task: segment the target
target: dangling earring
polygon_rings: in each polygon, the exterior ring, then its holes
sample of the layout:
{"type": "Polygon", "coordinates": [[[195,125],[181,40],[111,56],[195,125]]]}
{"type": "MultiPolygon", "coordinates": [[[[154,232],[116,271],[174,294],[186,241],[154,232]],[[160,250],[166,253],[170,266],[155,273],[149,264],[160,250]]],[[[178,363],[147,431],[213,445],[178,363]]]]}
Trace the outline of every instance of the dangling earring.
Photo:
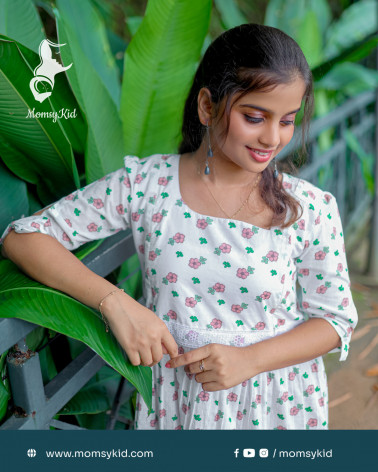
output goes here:
{"type": "Polygon", "coordinates": [[[273,160],[274,162],[274,170],[273,175],[274,179],[277,179],[279,174],[278,173],[276,160],[275,156],[273,160]]]}
{"type": "Polygon", "coordinates": [[[206,124],[206,129],[208,141],[208,148],[206,160],[206,165],[204,173],[205,175],[209,175],[210,173],[209,163],[208,158],[214,157],[213,156],[213,151],[212,151],[210,138],[209,127],[207,123],[206,124]]]}

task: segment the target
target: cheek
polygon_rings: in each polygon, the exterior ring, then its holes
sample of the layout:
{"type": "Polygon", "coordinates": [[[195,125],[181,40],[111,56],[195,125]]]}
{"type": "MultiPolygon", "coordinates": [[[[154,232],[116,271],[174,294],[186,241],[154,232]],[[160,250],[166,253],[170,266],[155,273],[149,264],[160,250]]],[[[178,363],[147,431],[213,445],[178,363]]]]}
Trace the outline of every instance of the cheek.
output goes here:
{"type": "Polygon", "coordinates": [[[294,134],[294,127],[295,126],[291,125],[284,128],[281,134],[281,143],[285,145],[289,143],[291,140],[294,134]]]}

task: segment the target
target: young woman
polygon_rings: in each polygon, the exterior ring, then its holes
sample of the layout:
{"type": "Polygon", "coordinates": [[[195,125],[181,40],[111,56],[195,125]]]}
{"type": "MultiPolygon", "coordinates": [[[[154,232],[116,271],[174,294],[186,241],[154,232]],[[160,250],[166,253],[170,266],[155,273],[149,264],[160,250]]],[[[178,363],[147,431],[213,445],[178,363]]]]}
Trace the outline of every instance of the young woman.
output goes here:
{"type": "Polygon", "coordinates": [[[149,413],[140,395],[137,402],[136,429],[328,429],[327,382],[322,357],[327,352],[339,352],[341,361],[346,358],[351,334],[356,325],[357,317],[350,290],[341,223],[335,198],[306,181],[278,171],[274,159],[293,137],[295,115],[304,106],[304,129],[311,115],[312,95],[311,72],[300,48],[289,36],[274,28],[250,24],[229,30],[212,43],[199,66],[185,106],[182,143],[177,155],[155,155],[142,160],[134,156],[125,156],[124,167],[64,198],[42,213],[13,222],[4,241],[4,252],[29,275],[101,311],[133,364],[151,366],[153,373],[153,410],[149,413]],[[69,252],[87,241],[108,236],[128,226],[132,229],[143,273],[146,308],[107,281],[91,272],[69,252]]]}

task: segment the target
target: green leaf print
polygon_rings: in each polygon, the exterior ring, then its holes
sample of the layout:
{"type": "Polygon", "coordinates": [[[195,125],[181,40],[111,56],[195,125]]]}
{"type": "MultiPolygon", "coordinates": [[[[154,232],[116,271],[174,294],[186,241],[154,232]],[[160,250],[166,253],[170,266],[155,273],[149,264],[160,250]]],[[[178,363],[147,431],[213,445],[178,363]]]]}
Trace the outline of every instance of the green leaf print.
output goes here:
{"type": "Polygon", "coordinates": [[[257,408],[257,406],[256,402],[252,402],[251,407],[255,409],[257,408]]]}
{"type": "Polygon", "coordinates": [[[238,327],[243,325],[244,324],[242,320],[236,320],[235,322],[238,327]]]}
{"type": "Polygon", "coordinates": [[[284,381],[281,377],[280,379],[280,384],[281,386],[284,382],[284,381]]]}
{"type": "Polygon", "coordinates": [[[75,208],[74,212],[76,216],[79,216],[81,212],[79,209],[75,208]]]}
{"type": "Polygon", "coordinates": [[[308,377],[308,375],[306,371],[303,375],[303,377],[307,379],[308,377]]]}
{"type": "Polygon", "coordinates": [[[200,282],[200,280],[198,278],[194,277],[193,276],[192,280],[194,284],[199,284],[200,282]]]}
{"type": "Polygon", "coordinates": [[[291,401],[295,398],[294,397],[292,394],[291,396],[287,398],[291,401]]]}
{"type": "Polygon", "coordinates": [[[254,274],[255,268],[253,268],[250,266],[248,266],[247,270],[249,274],[254,274]]]}
{"type": "Polygon", "coordinates": [[[256,380],[253,385],[255,386],[253,387],[258,387],[259,385],[258,381],[256,380]]]}
{"type": "Polygon", "coordinates": [[[229,262],[223,262],[224,268],[228,268],[232,266],[231,265],[229,262]]]}
{"type": "Polygon", "coordinates": [[[305,411],[310,412],[312,412],[313,411],[311,407],[307,407],[306,409],[305,407],[305,411]]]}
{"type": "Polygon", "coordinates": [[[176,415],[172,417],[172,420],[175,421],[177,420],[177,416],[176,415]]]}
{"type": "Polygon", "coordinates": [[[324,426],[326,426],[327,422],[325,421],[321,424],[324,426]]]}
{"type": "Polygon", "coordinates": [[[168,285],[168,281],[166,277],[165,276],[162,280],[162,282],[163,284],[168,285]]]}
{"type": "Polygon", "coordinates": [[[335,256],[338,256],[339,255],[339,251],[337,249],[334,253],[335,256]]]}
{"type": "Polygon", "coordinates": [[[302,238],[299,236],[297,236],[297,240],[300,242],[302,242],[302,238]]]}
{"type": "Polygon", "coordinates": [[[248,289],[245,287],[240,287],[241,294],[242,293],[248,293],[248,289]]]}
{"type": "Polygon", "coordinates": [[[175,206],[176,205],[181,207],[183,203],[182,200],[178,199],[180,200],[176,200],[175,206]]]}
{"type": "Polygon", "coordinates": [[[259,302],[262,302],[262,298],[260,296],[256,296],[256,299],[255,300],[259,302]]]}
{"type": "Polygon", "coordinates": [[[327,218],[331,220],[332,218],[331,214],[329,213],[327,216],[327,218]]]}
{"type": "Polygon", "coordinates": [[[248,308],[248,304],[244,303],[241,304],[242,309],[247,309],[248,308]]]}
{"type": "Polygon", "coordinates": [[[195,316],[190,316],[191,321],[193,322],[197,322],[198,320],[199,319],[195,316]]]}
{"type": "Polygon", "coordinates": [[[278,236],[283,234],[281,230],[274,230],[274,231],[276,234],[278,236]]]}
{"type": "Polygon", "coordinates": [[[156,270],[155,269],[151,269],[151,273],[154,275],[156,275],[156,270]]]}
{"type": "MultiPolygon", "coordinates": [[[[214,402],[217,406],[219,402],[220,401],[216,400],[214,402]]],[[[219,412],[218,413],[219,415],[219,412]]]]}
{"type": "Polygon", "coordinates": [[[280,398],[279,397],[276,401],[276,403],[278,403],[282,405],[283,404],[283,400],[280,398]]]}
{"type": "Polygon", "coordinates": [[[178,257],[183,257],[183,253],[180,251],[176,251],[177,258],[178,257]]]}
{"type": "Polygon", "coordinates": [[[266,256],[263,256],[261,260],[262,263],[268,264],[269,260],[266,256]]]}
{"type": "Polygon", "coordinates": [[[226,304],[225,303],[225,301],[221,299],[219,299],[218,301],[217,299],[217,303],[220,305],[226,304]]]}
{"type": "Polygon", "coordinates": [[[257,420],[252,420],[252,423],[256,426],[260,425],[259,424],[259,421],[257,420]]]}
{"type": "Polygon", "coordinates": [[[144,232],[144,227],[140,226],[142,227],[138,227],[137,230],[138,231],[141,233],[142,232],[144,232]]]}
{"type": "Polygon", "coordinates": [[[100,218],[103,220],[107,219],[104,217],[106,216],[101,215],[100,214],[100,218]]]}
{"type": "Polygon", "coordinates": [[[236,228],[236,227],[235,223],[231,222],[228,223],[230,229],[231,228],[236,228]]]}
{"type": "Polygon", "coordinates": [[[185,397],[189,396],[187,394],[187,391],[183,390],[183,396],[185,397]]]}
{"type": "Polygon", "coordinates": [[[200,244],[207,244],[207,242],[206,238],[201,237],[200,239],[199,237],[200,244]]]}
{"type": "Polygon", "coordinates": [[[186,218],[191,218],[191,214],[188,212],[184,212],[185,219],[186,218]]]}
{"type": "Polygon", "coordinates": [[[338,288],[339,291],[344,291],[344,287],[342,285],[339,287],[338,288]]]}
{"type": "Polygon", "coordinates": [[[313,241],[313,245],[319,245],[319,243],[320,243],[318,239],[317,239],[313,241]]]}
{"type": "Polygon", "coordinates": [[[93,197],[91,197],[87,200],[89,204],[92,204],[94,200],[93,197]]]}
{"type": "Polygon", "coordinates": [[[201,302],[202,301],[202,297],[198,295],[195,295],[195,299],[197,302],[201,302]]]}
{"type": "Polygon", "coordinates": [[[158,230],[154,232],[156,233],[155,234],[157,237],[161,235],[162,233],[158,230]]]}
{"type": "Polygon", "coordinates": [[[76,236],[78,234],[77,231],[75,231],[71,234],[74,236],[76,236]]]}
{"type": "Polygon", "coordinates": [[[201,419],[200,415],[194,415],[194,419],[197,421],[201,421],[201,419]]]}
{"type": "Polygon", "coordinates": [[[150,197],[149,199],[149,203],[151,204],[155,204],[155,198],[154,197],[150,197]]]}
{"type": "Polygon", "coordinates": [[[318,280],[323,280],[323,278],[322,274],[317,274],[316,277],[318,280]]]}
{"type": "Polygon", "coordinates": [[[316,392],[320,391],[320,389],[318,385],[315,389],[316,392]]]}
{"type": "Polygon", "coordinates": [[[144,193],[140,191],[138,191],[137,193],[136,191],[136,196],[137,194],[138,198],[142,198],[144,195],[144,193]]]}
{"type": "Polygon", "coordinates": [[[207,259],[201,256],[199,259],[199,260],[201,264],[205,264],[207,260],[207,259]]]}
{"type": "Polygon", "coordinates": [[[284,415],[282,414],[277,414],[278,418],[282,419],[280,420],[285,420],[284,415]]]}
{"type": "Polygon", "coordinates": [[[173,297],[177,297],[180,295],[175,291],[170,292],[172,293],[173,297]]]}
{"type": "Polygon", "coordinates": [[[250,247],[246,247],[245,249],[248,254],[254,253],[254,250],[250,247]]]}
{"type": "Polygon", "coordinates": [[[255,226],[254,227],[253,225],[252,230],[256,235],[259,231],[259,228],[255,226]]]}
{"type": "Polygon", "coordinates": [[[273,276],[277,275],[277,271],[276,270],[272,270],[270,271],[272,276],[273,276]]]}
{"type": "Polygon", "coordinates": [[[311,210],[315,210],[314,206],[311,204],[309,204],[309,209],[311,210]]]}
{"type": "Polygon", "coordinates": [[[110,193],[111,195],[112,189],[108,187],[106,190],[106,193],[109,197],[110,193]]]}
{"type": "Polygon", "coordinates": [[[169,197],[169,194],[167,192],[163,192],[162,194],[161,192],[161,196],[163,199],[169,197]]]}
{"type": "Polygon", "coordinates": [[[127,199],[129,203],[130,203],[132,199],[131,195],[128,195],[127,199]]]}

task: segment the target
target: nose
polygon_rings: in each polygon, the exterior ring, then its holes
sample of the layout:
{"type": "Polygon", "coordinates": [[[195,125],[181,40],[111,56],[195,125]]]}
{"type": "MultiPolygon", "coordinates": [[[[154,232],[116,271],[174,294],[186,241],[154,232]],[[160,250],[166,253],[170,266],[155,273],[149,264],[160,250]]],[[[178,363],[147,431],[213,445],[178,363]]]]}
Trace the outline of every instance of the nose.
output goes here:
{"type": "Polygon", "coordinates": [[[272,122],[266,122],[264,126],[261,130],[260,135],[258,139],[261,144],[268,149],[277,149],[280,144],[280,131],[279,124],[272,122]]]}

